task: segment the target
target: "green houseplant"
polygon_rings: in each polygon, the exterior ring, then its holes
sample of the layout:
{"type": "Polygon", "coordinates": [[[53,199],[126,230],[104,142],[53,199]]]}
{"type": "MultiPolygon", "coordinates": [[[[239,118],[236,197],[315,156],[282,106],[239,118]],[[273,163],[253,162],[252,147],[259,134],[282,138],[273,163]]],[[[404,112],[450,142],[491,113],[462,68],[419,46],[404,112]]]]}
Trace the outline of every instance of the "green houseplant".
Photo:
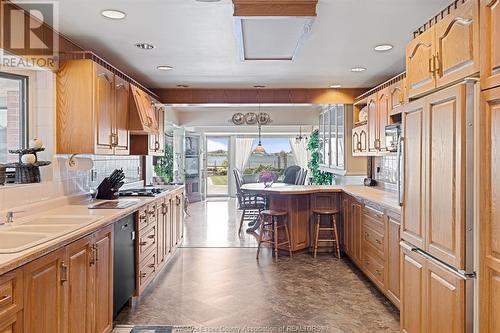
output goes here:
{"type": "Polygon", "coordinates": [[[311,157],[309,163],[308,161],[308,166],[311,171],[312,175],[312,185],[331,185],[333,177],[331,173],[324,172],[320,170],[319,163],[320,153],[319,130],[314,130],[311,134],[309,139],[307,148],[310,153],[311,157]]]}
{"type": "Polygon", "coordinates": [[[165,152],[164,156],[157,159],[155,167],[154,167],[156,175],[159,176],[165,177],[166,181],[168,182],[172,182],[173,180],[173,149],[172,145],[166,144],[165,147],[165,152]]]}

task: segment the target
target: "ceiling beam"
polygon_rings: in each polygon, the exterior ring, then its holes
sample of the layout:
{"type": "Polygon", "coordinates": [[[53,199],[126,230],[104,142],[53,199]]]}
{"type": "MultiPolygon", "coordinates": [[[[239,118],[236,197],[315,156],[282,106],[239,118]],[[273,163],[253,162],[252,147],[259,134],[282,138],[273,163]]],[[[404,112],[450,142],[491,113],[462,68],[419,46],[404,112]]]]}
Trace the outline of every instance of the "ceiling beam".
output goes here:
{"type": "Polygon", "coordinates": [[[260,104],[334,104],[338,103],[343,104],[352,104],[356,97],[368,90],[363,88],[357,89],[352,89],[252,89],[152,89],[158,96],[161,102],[167,104],[211,104],[215,103],[220,104],[260,104]]]}
{"type": "Polygon", "coordinates": [[[233,0],[234,8],[233,16],[309,16],[314,17],[317,15],[316,10],[317,0],[233,0]]]}

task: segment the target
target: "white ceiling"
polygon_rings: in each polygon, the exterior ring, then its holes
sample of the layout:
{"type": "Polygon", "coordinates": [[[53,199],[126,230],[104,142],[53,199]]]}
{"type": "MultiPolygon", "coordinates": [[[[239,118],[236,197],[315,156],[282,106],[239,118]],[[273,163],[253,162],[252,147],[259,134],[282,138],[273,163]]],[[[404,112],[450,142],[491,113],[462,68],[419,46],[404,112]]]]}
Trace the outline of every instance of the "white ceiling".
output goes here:
{"type": "Polygon", "coordinates": [[[254,85],[265,85],[270,88],[323,88],[337,82],[345,87],[370,87],[404,70],[404,46],[411,38],[412,32],[452,0],[320,0],[317,8],[318,16],[313,25],[311,34],[302,46],[294,61],[240,61],[234,31],[232,1],[226,0],[216,3],[205,3],[191,0],[59,0],[59,30],[84,48],[94,51],[152,88],[174,87],[178,84],[186,84],[194,88],[250,88],[254,85]],[[126,20],[114,21],[101,17],[100,10],[109,8],[125,11],[127,15],[126,20]],[[373,52],[373,47],[380,43],[392,43],[395,49],[385,54],[373,52]],[[150,42],[157,48],[146,51],[137,49],[132,45],[138,42],[150,42]],[[350,73],[350,67],[361,66],[369,68],[365,73],[350,73]],[[174,70],[166,72],[156,70],[157,65],[172,65],[174,70]]]}

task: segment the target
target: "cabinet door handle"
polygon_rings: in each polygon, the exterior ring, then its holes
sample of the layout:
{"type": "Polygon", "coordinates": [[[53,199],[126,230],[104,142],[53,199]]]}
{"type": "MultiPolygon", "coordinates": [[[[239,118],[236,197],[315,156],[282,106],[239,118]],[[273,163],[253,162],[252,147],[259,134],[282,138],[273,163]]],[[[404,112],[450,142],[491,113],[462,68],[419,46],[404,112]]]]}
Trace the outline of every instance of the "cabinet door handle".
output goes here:
{"type": "Polygon", "coordinates": [[[147,266],[150,268],[154,268],[155,266],[155,264],[151,264],[147,266]]]}
{"type": "Polygon", "coordinates": [[[63,262],[61,262],[61,270],[60,275],[61,275],[60,279],[61,283],[64,283],[68,281],[68,277],[67,270],[68,269],[67,265],[63,262]]]}
{"type": "Polygon", "coordinates": [[[143,278],[147,276],[147,274],[145,273],[141,273],[141,277],[143,278]]]}
{"type": "Polygon", "coordinates": [[[377,244],[381,245],[383,243],[378,239],[375,240],[377,244]]]}
{"type": "Polygon", "coordinates": [[[159,150],[160,149],[160,145],[158,141],[155,141],[155,150],[159,150]]]}
{"type": "Polygon", "coordinates": [[[434,61],[433,59],[434,65],[434,75],[438,76],[441,75],[441,69],[439,53],[438,51],[434,57],[433,55],[434,61]]]}
{"type": "Polygon", "coordinates": [[[146,238],[151,239],[153,239],[157,236],[153,235],[150,235],[146,238]]]}
{"type": "Polygon", "coordinates": [[[93,266],[95,263],[95,247],[93,244],[91,247],[90,264],[88,265],[93,266]]]}
{"type": "Polygon", "coordinates": [[[431,76],[434,76],[435,75],[434,64],[434,56],[431,56],[429,59],[429,74],[430,72],[431,76]]]}
{"type": "Polygon", "coordinates": [[[151,210],[153,211],[148,211],[148,214],[154,216],[155,212],[155,210],[151,210]]]}
{"type": "Polygon", "coordinates": [[[2,307],[6,304],[10,303],[12,298],[12,296],[10,295],[5,295],[0,298],[0,307],[2,307]]]}
{"type": "Polygon", "coordinates": [[[144,241],[139,243],[140,246],[144,246],[148,244],[148,243],[144,241]]]}

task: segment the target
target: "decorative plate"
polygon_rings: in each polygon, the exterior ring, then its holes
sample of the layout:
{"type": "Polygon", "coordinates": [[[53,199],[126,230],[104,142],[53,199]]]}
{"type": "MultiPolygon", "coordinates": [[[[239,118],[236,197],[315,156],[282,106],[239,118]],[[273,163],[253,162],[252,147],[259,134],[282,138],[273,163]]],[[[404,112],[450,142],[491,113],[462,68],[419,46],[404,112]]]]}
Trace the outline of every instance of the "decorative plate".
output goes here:
{"type": "Polygon", "coordinates": [[[258,116],[258,120],[259,124],[264,125],[270,123],[270,118],[269,114],[265,113],[259,113],[258,116]]]}
{"type": "Polygon", "coordinates": [[[236,125],[242,125],[245,121],[245,115],[241,113],[237,113],[232,116],[232,122],[236,125]]]}
{"type": "Polygon", "coordinates": [[[252,112],[248,113],[245,116],[246,123],[249,125],[253,125],[257,123],[258,121],[258,115],[252,112]]]}

